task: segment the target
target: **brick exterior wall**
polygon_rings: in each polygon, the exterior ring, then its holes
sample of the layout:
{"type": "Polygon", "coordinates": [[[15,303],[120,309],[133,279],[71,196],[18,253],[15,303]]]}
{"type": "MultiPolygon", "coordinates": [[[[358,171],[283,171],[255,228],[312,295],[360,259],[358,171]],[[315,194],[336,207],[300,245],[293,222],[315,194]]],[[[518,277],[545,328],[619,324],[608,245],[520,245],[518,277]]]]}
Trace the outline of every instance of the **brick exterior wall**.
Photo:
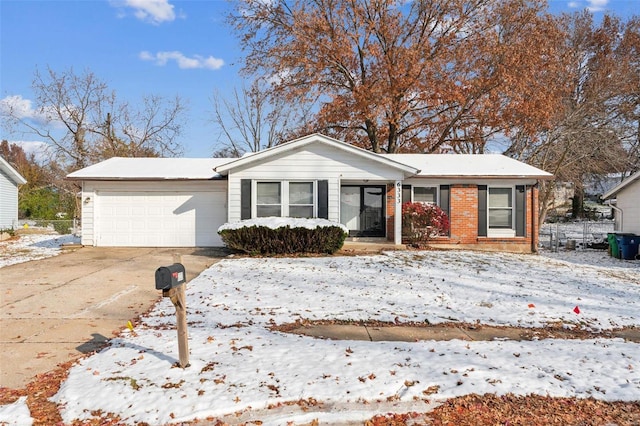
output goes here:
{"type": "Polygon", "coordinates": [[[478,232],[478,190],[476,185],[452,185],[450,188],[450,235],[449,239],[451,243],[460,244],[476,244],[478,232]]]}
{"type": "MultiPolygon", "coordinates": [[[[478,190],[477,185],[450,185],[450,232],[449,236],[433,238],[429,242],[430,246],[438,248],[452,248],[529,253],[537,250],[539,236],[538,211],[538,187],[527,186],[525,198],[526,202],[525,237],[478,237],[478,190]]],[[[389,241],[394,241],[394,227],[396,192],[394,184],[386,184],[386,236],[389,241]]]]}
{"type": "Polygon", "coordinates": [[[500,238],[490,237],[478,237],[478,190],[476,185],[450,185],[450,236],[432,239],[429,243],[430,246],[441,248],[454,248],[529,253],[537,250],[538,238],[538,187],[527,187],[526,196],[525,237],[500,238]]]}

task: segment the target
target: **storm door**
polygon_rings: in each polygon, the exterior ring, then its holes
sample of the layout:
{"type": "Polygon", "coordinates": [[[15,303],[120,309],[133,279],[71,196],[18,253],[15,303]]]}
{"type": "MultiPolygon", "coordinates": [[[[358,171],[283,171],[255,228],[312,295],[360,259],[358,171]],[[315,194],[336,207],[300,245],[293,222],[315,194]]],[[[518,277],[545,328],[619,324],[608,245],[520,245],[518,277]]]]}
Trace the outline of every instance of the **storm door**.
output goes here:
{"type": "Polygon", "coordinates": [[[385,200],[386,186],[363,186],[347,185],[341,187],[341,223],[348,227],[350,236],[373,237],[385,237],[385,200]]]}

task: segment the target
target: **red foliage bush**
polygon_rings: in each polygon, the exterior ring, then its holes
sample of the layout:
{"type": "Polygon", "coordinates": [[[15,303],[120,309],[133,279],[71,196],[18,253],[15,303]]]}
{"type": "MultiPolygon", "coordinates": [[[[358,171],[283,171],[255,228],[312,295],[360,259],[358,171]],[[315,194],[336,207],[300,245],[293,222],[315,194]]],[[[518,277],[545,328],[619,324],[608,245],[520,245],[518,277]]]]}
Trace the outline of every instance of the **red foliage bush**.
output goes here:
{"type": "Polygon", "coordinates": [[[407,202],[402,205],[402,236],[406,243],[419,246],[427,243],[430,238],[445,235],[449,232],[450,225],[448,216],[441,208],[436,205],[423,203],[415,203],[407,202]]]}

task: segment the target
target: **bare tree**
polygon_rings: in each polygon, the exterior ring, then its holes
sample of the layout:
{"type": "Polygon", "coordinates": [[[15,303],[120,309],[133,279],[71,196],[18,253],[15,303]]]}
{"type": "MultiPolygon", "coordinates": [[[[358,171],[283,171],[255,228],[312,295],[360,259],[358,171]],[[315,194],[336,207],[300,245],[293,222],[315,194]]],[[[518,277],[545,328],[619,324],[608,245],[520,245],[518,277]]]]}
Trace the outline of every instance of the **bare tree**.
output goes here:
{"type": "Polygon", "coordinates": [[[182,118],[184,108],[180,99],[167,100],[158,96],[150,96],[143,98],[141,107],[137,108],[126,102],[117,101],[116,93],[108,88],[107,84],[90,71],[78,75],[71,69],[60,72],[48,68],[45,75],[36,70],[32,86],[36,95],[35,108],[41,120],[20,117],[17,111],[6,112],[25,132],[37,135],[55,148],[57,159],[67,171],[76,170],[112,156],[175,156],[181,153],[181,148],[176,141],[182,130],[182,118]]]}
{"type": "Polygon", "coordinates": [[[294,110],[282,102],[269,96],[268,84],[260,80],[255,80],[250,87],[235,88],[231,99],[224,99],[219,92],[215,92],[212,99],[213,109],[213,122],[220,130],[221,148],[217,149],[213,156],[223,156],[238,157],[247,152],[256,152],[276,145],[284,141],[288,134],[289,129],[293,128],[304,114],[302,109],[294,110]]]}

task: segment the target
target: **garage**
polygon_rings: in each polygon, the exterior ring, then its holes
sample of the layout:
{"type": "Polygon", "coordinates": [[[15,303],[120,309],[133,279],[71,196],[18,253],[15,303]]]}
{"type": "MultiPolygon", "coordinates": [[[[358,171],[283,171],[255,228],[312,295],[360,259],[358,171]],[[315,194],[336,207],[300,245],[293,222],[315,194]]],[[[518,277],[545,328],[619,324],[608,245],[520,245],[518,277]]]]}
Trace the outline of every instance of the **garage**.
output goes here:
{"type": "Polygon", "coordinates": [[[212,247],[224,245],[216,230],[227,221],[227,179],[213,171],[224,159],[149,158],[124,158],[114,157],[68,175],[66,179],[79,181],[81,185],[81,241],[83,245],[118,247],[212,247]]]}
{"type": "Polygon", "coordinates": [[[96,196],[97,213],[95,219],[95,237],[97,246],[170,247],[206,247],[223,245],[217,233],[218,227],[226,221],[226,193],[222,191],[183,192],[173,191],[140,191],[135,192],[97,191],[96,196]]]}

